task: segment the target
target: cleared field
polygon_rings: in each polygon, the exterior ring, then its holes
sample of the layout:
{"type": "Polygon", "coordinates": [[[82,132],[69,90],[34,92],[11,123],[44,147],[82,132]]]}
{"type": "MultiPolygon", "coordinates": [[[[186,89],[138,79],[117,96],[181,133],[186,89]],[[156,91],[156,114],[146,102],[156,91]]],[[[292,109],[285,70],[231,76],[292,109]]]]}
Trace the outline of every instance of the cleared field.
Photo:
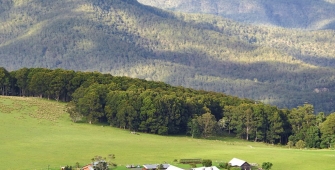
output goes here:
{"type": "Polygon", "coordinates": [[[115,162],[119,165],[134,164],[160,163],[167,162],[172,164],[174,159],[195,158],[212,159],[214,163],[222,161],[227,162],[234,157],[240,158],[252,163],[272,162],[274,165],[272,169],[277,170],[285,169],[330,170],[334,170],[335,150],[303,150],[291,149],[259,143],[247,142],[229,138],[222,140],[206,140],[194,139],[187,137],[172,137],[143,134],[135,135],[126,130],[97,125],[91,125],[83,123],[72,123],[67,115],[64,111],[65,104],[34,98],[5,97],[1,96],[0,99],[0,159],[1,169],[12,169],[16,170],[25,169],[49,169],[59,169],[60,166],[69,165],[74,165],[78,162],[82,165],[89,163],[91,159],[96,155],[106,156],[113,152],[116,156],[115,162]]]}

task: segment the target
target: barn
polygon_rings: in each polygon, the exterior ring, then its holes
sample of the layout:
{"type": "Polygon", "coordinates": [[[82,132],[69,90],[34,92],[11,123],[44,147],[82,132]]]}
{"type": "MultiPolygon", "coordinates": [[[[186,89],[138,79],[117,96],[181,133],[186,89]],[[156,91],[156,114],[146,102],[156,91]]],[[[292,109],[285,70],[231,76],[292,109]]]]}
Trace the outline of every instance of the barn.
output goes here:
{"type": "Polygon", "coordinates": [[[233,167],[240,167],[241,169],[242,170],[251,170],[251,165],[247,162],[243,160],[237,158],[233,158],[230,162],[229,160],[229,164],[233,167]]]}

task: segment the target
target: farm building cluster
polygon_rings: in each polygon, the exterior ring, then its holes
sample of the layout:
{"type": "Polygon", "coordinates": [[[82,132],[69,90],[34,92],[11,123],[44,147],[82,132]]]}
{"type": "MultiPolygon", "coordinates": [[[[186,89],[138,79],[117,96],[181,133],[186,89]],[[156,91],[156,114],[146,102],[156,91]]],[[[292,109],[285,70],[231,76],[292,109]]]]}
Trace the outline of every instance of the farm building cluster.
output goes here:
{"type": "MultiPolygon", "coordinates": [[[[173,165],[167,164],[145,164],[141,166],[139,165],[126,165],[127,168],[133,170],[220,170],[219,168],[215,166],[206,167],[186,168],[188,169],[178,167],[173,165]]],[[[228,164],[232,167],[238,167],[242,169],[240,170],[251,170],[251,168],[252,166],[247,162],[243,160],[236,158],[231,159],[228,164]]],[[[201,163],[201,159],[181,159],[179,163],[185,164],[196,163],[198,164],[201,163]]],[[[96,170],[95,166],[96,167],[99,163],[100,162],[94,162],[91,164],[89,164],[83,167],[81,170],[96,170]]]]}

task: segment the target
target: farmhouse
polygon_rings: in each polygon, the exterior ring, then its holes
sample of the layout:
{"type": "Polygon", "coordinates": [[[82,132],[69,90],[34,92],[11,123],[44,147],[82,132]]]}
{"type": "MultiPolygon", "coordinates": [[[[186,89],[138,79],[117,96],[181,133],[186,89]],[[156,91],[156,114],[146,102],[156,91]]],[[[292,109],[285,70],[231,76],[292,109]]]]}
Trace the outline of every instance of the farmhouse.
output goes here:
{"type": "Polygon", "coordinates": [[[83,168],[82,166],[82,170],[94,170],[93,165],[91,164],[87,164],[89,165],[85,165],[83,168]]]}
{"type": "Polygon", "coordinates": [[[107,163],[104,161],[95,161],[97,162],[93,162],[93,164],[89,164],[84,166],[84,167],[81,168],[81,170],[95,170],[95,166],[96,168],[99,164],[103,163],[107,163]]]}
{"type": "Polygon", "coordinates": [[[234,167],[241,167],[241,170],[251,170],[251,165],[247,162],[243,160],[237,158],[233,158],[230,162],[229,160],[229,164],[234,167]]]}

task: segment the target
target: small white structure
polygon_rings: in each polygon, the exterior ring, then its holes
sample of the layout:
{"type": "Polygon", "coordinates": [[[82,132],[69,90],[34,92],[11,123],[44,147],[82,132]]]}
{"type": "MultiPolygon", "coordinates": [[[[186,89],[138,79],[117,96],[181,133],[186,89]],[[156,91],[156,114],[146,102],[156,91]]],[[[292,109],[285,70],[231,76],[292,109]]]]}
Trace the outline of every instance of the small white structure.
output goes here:
{"type": "Polygon", "coordinates": [[[184,169],[171,165],[165,170],[184,170],[184,169]]]}
{"type": "MultiPolygon", "coordinates": [[[[144,167],[143,168],[147,170],[155,170],[159,168],[157,167],[161,165],[159,164],[146,164],[142,166],[144,167]]],[[[160,164],[164,166],[161,168],[166,169],[171,165],[167,164],[160,164]]]]}
{"type": "Polygon", "coordinates": [[[237,158],[233,158],[230,162],[229,160],[229,164],[234,167],[241,167],[241,169],[246,170],[250,170],[251,168],[250,164],[247,162],[243,160],[237,158]]]}
{"type": "Polygon", "coordinates": [[[220,169],[215,166],[210,166],[212,167],[202,167],[196,168],[192,168],[192,170],[218,170],[220,169]]]}
{"type": "Polygon", "coordinates": [[[230,162],[229,160],[229,164],[232,166],[238,166],[239,167],[243,165],[246,161],[236,158],[233,158],[230,162]]]}

